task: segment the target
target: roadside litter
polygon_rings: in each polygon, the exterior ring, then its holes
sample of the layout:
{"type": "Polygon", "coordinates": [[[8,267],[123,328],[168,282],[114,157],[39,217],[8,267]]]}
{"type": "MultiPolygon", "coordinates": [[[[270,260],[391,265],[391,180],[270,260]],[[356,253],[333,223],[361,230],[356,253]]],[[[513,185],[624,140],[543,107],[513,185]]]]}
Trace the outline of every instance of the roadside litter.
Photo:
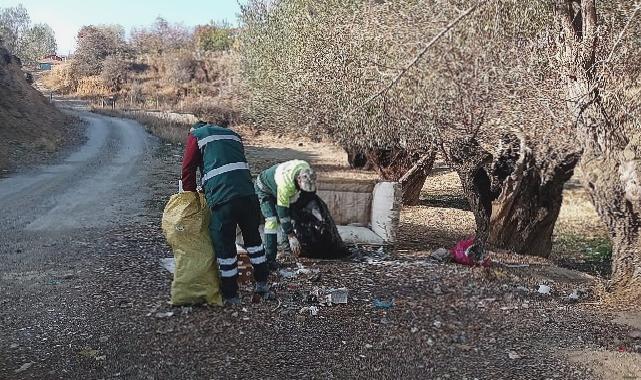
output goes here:
{"type": "Polygon", "coordinates": [[[491,266],[490,258],[484,256],[485,252],[479,249],[479,247],[475,245],[475,237],[470,237],[470,238],[460,241],[452,248],[451,253],[453,260],[457,263],[468,266],[475,266],[479,265],[485,267],[491,266]]]}
{"type": "Polygon", "coordinates": [[[541,284],[539,286],[538,293],[541,294],[545,295],[549,295],[551,291],[551,287],[547,285],[541,284]]]}
{"type": "Polygon", "coordinates": [[[307,276],[311,275],[315,275],[321,272],[317,269],[313,269],[305,268],[301,263],[297,263],[297,268],[294,270],[286,269],[282,269],[278,271],[280,276],[285,279],[293,279],[301,275],[307,276]]]}
{"type": "Polygon", "coordinates": [[[377,298],[376,298],[374,299],[373,300],[373,304],[374,308],[379,309],[385,309],[383,310],[391,309],[394,305],[394,300],[393,298],[387,301],[385,300],[381,300],[377,298]]]}
{"type": "Polygon", "coordinates": [[[311,306],[309,307],[305,307],[301,308],[299,313],[302,314],[310,313],[310,316],[315,316],[318,314],[319,310],[319,308],[315,306],[311,306]]]}
{"type": "Polygon", "coordinates": [[[343,287],[344,288],[331,288],[329,289],[316,287],[309,293],[308,302],[317,302],[321,305],[330,306],[334,304],[348,304],[348,289],[343,287]]]}

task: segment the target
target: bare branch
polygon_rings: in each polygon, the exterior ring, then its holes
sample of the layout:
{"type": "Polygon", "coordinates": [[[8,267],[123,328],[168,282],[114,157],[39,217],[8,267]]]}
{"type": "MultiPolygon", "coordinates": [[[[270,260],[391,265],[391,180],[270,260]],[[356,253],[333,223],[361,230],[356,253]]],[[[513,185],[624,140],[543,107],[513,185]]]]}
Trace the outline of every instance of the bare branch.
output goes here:
{"type": "Polygon", "coordinates": [[[366,101],[350,112],[352,114],[360,109],[362,109],[377,98],[381,96],[395,86],[407,71],[417,64],[420,59],[424,56],[431,47],[435,44],[448,32],[455,27],[458,23],[478,9],[480,7],[487,5],[489,0],[484,0],[474,5],[460,15],[452,21],[431,40],[397,75],[389,84],[366,100],[366,101]]]}
{"type": "Polygon", "coordinates": [[[628,20],[626,24],[619,34],[617,39],[608,57],[606,62],[611,62],[615,52],[621,43],[623,37],[637,14],[641,9],[641,3],[637,3],[635,9],[633,13],[628,20]]]}

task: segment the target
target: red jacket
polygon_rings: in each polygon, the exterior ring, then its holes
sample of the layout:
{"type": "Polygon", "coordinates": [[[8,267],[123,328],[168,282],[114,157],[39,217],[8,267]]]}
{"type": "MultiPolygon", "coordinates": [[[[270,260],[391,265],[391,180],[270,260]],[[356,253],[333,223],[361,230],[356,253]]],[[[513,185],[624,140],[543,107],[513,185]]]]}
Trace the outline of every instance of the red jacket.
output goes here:
{"type": "Polygon", "coordinates": [[[196,174],[198,168],[202,169],[203,161],[202,154],[199,148],[197,139],[190,133],[186,142],[182,165],[182,183],[184,191],[196,191],[197,187],[196,174]]]}

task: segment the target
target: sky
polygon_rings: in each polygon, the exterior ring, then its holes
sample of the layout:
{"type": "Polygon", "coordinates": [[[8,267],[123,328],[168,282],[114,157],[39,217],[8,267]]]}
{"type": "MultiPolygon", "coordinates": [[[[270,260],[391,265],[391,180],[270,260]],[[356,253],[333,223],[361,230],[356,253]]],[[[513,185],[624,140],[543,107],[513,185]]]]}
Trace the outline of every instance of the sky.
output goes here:
{"type": "Polygon", "coordinates": [[[48,23],[55,32],[58,46],[58,54],[67,55],[75,49],[75,37],[81,26],[95,24],[121,24],[127,32],[134,26],[149,26],[159,15],[172,23],[182,23],[186,26],[193,26],[211,21],[228,21],[233,25],[237,25],[237,15],[240,11],[239,0],[64,0],[0,0],[0,8],[15,6],[22,4],[27,10],[33,23],[48,23]]]}

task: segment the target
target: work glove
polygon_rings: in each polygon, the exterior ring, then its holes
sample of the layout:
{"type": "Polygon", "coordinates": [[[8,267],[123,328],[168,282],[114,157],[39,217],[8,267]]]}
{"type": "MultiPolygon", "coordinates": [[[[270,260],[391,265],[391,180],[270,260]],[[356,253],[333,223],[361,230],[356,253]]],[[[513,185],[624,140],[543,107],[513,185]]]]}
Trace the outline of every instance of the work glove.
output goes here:
{"type": "Polygon", "coordinates": [[[295,257],[299,257],[301,253],[301,246],[299,241],[294,234],[292,234],[288,236],[289,244],[292,252],[295,257]]]}

